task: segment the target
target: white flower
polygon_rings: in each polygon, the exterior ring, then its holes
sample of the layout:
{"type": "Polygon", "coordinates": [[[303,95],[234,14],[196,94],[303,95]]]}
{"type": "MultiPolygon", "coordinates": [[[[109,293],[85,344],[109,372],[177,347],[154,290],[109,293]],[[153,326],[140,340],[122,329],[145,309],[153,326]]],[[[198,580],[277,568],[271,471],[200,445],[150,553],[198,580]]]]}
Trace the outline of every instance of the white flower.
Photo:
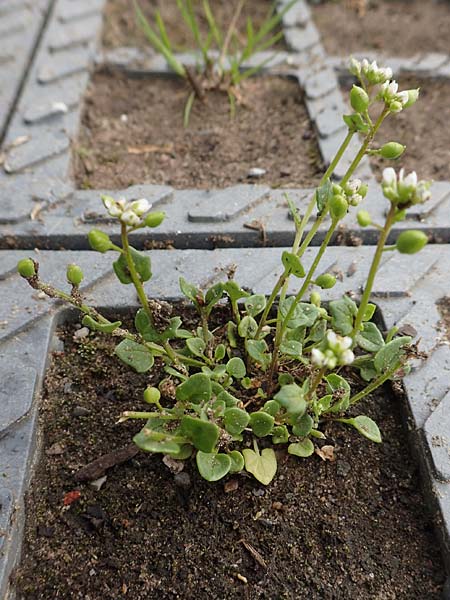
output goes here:
{"type": "Polygon", "coordinates": [[[397,180],[397,177],[395,171],[392,167],[388,167],[383,170],[382,179],[382,183],[384,186],[391,187],[395,185],[397,180]]]}
{"type": "Polygon", "coordinates": [[[404,106],[409,100],[409,92],[407,91],[402,91],[397,94],[397,100],[400,101],[404,106]]]}
{"type": "Polygon", "coordinates": [[[418,179],[417,180],[417,175],[415,171],[413,171],[403,179],[403,169],[401,169],[399,176],[399,182],[403,182],[401,183],[406,187],[416,187],[418,179]]]}
{"type": "Polygon", "coordinates": [[[349,72],[354,75],[358,77],[361,72],[361,63],[356,59],[352,57],[351,56],[349,63],[349,72]]]}
{"type": "Polygon", "coordinates": [[[363,198],[360,194],[356,193],[354,194],[352,194],[348,200],[350,205],[355,206],[355,207],[359,205],[362,202],[363,198]]]}
{"type": "Polygon", "coordinates": [[[134,201],[129,204],[127,208],[128,210],[132,210],[136,215],[141,216],[150,210],[151,206],[151,204],[147,201],[149,200],[142,198],[144,199],[139,199],[134,201]]]}
{"type": "Polygon", "coordinates": [[[352,363],[353,363],[355,357],[354,356],[354,352],[349,349],[348,349],[341,353],[340,360],[340,364],[343,365],[348,365],[352,363]]]}
{"type": "Polygon", "coordinates": [[[140,218],[134,211],[130,210],[126,210],[121,214],[120,218],[121,222],[129,226],[134,227],[135,227],[141,224],[141,220],[140,218]]]}
{"type": "Polygon", "coordinates": [[[351,338],[347,336],[344,337],[337,334],[332,330],[328,330],[324,342],[326,343],[326,347],[322,350],[315,348],[311,351],[311,362],[319,368],[324,368],[333,369],[338,365],[347,365],[352,363],[354,359],[354,355],[351,349],[352,343],[353,343],[351,338]]]}
{"type": "Polygon", "coordinates": [[[311,352],[311,362],[317,366],[320,367],[324,366],[325,355],[322,351],[316,348],[313,348],[311,352]]]}
{"type": "Polygon", "coordinates": [[[350,193],[357,193],[362,185],[362,181],[359,179],[354,179],[347,182],[346,186],[346,190],[350,193]]]}

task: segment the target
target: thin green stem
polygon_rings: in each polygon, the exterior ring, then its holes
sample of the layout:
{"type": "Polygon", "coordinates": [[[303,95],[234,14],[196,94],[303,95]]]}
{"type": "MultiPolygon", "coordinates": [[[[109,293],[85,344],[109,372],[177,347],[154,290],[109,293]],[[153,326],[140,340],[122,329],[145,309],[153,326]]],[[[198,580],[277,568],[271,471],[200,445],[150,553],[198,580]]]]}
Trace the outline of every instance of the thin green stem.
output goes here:
{"type": "Polygon", "coordinates": [[[125,419],[148,419],[155,418],[167,420],[178,420],[179,417],[172,415],[168,415],[152,412],[130,411],[124,411],[121,416],[125,419]]]}
{"type": "Polygon", "coordinates": [[[127,264],[128,270],[139,299],[149,318],[151,324],[153,325],[153,315],[149,305],[148,299],[139,276],[136,270],[135,265],[130,250],[126,225],[122,222],[121,227],[121,235],[122,245],[127,264]]]}
{"type": "Polygon", "coordinates": [[[357,394],[350,398],[350,405],[356,404],[356,403],[376,389],[384,383],[401,367],[401,363],[396,363],[396,366],[374,380],[367,386],[357,394]]]}
{"type": "Polygon", "coordinates": [[[368,275],[365,287],[355,320],[354,326],[351,337],[354,339],[356,335],[360,330],[364,315],[368,305],[374,282],[381,260],[387,237],[394,223],[395,215],[395,206],[391,205],[390,209],[387,215],[385,225],[380,235],[377,246],[368,275]]]}

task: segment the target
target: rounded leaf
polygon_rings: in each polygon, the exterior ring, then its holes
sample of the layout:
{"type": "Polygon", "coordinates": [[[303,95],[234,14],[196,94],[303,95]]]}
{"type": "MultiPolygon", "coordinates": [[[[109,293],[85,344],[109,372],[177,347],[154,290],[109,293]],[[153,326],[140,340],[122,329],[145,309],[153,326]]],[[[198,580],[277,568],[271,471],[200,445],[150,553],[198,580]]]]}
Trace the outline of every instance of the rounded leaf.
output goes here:
{"type": "Polygon", "coordinates": [[[227,362],[226,369],[227,373],[236,379],[242,379],[246,374],[246,367],[244,362],[241,358],[237,357],[233,357],[227,362]]]}
{"type": "Polygon", "coordinates": [[[199,473],[206,480],[211,482],[220,480],[222,478],[230,471],[231,465],[231,459],[228,455],[220,453],[208,453],[198,450],[196,457],[196,461],[199,473]]]}
{"type": "Polygon", "coordinates": [[[274,418],[269,414],[263,411],[258,411],[250,414],[250,425],[254,434],[258,437],[264,437],[270,434],[273,428],[274,422],[274,418]]]}
{"type": "Polygon", "coordinates": [[[233,450],[227,455],[231,458],[231,463],[230,472],[233,473],[239,472],[243,470],[244,466],[244,458],[241,452],[237,451],[238,450],[233,450]]]}
{"type": "Polygon", "coordinates": [[[247,426],[250,420],[250,415],[246,411],[236,407],[227,408],[224,413],[224,426],[228,433],[235,435],[240,434],[247,426]]]}
{"type": "Polygon", "coordinates": [[[288,447],[288,453],[300,457],[305,458],[311,456],[314,452],[314,446],[312,442],[308,437],[300,442],[291,443],[288,447]]]}

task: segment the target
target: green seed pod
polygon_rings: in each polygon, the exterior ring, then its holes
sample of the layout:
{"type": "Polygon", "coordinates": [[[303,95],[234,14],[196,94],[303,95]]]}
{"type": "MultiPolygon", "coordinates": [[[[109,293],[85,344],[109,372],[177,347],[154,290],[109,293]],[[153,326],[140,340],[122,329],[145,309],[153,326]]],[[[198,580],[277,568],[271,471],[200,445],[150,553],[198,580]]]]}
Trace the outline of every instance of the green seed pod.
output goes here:
{"type": "Polygon", "coordinates": [[[144,400],[146,403],[151,404],[155,404],[159,403],[160,398],[161,394],[158,388],[149,386],[145,389],[143,394],[144,400]]]}
{"type": "Polygon", "coordinates": [[[310,303],[317,307],[320,307],[321,303],[321,297],[319,293],[317,292],[312,292],[310,296],[310,303]]]}
{"type": "Polygon", "coordinates": [[[393,160],[399,158],[403,153],[406,147],[398,142],[390,142],[383,145],[380,150],[380,155],[384,158],[393,160]]]}
{"type": "Polygon", "coordinates": [[[399,252],[403,254],[414,254],[420,251],[426,244],[428,240],[427,236],[421,231],[417,230],[409,230],[401,233],[397,239],[396,243],[396,247],[399,252]]]}
{"type": "Polygon", "coordinates": [[[350,93],[350,102],[352,107],[357,113],[361,113],[365,112],[368,108],[369,104],[369,97],[365,90],[359,86],[353,85],[352,89],[350,93]]]}
{"type": "Polygon", "coordinates": [[[164,212],[152,212],[147,215],[144,220],[144,225],[148,227],[154,228],[159,226],[164,220],[166,216],[164,212]]]}
{"type": "Polygon", "coordinates": [[[336,278],[332,275],[329,273],[325,273],[316,278],[316,282],[315,280],[316,285],[317,285],[323,289],[328,289],[332,288],[335,284],[336,282],[336,278]]]}
{"type": "Polygon", "coordinates": [[[334,183],[332,186],[332,191],[333,195],[338,195],[343,193],[343,187],[338,184],[334,183]]]}
{"type": "Polygon", "coordinates": [[[371,217],[369,212],[365,210],[360,210],[357,214],[357,220],[359,224],[361,227],[365,227],[369,226],[372,222],[371,217]]]}
{"type": "Polygon", "coordinates": [[[99,252],[104,253],[113,248],[113,244],[110,239],[108,235],[102,231],[97,229],[92,229],[88,234],[88,240],[90,245],[92,249],[99,252]]]}
{"type": "Polygon", "coordinates": [[[348,203],[346,199],[343,195],[337,195],[331,197],[330,202],[330,213],[333,220],[339,220],[343,218],[347,214],[348,208],[348,203]]]}
{"type": "Polygon", "coordinates": [[[66,272],[67,281],[71,284],[77,286],[81,283],[84,277],[83,273],[80,267],[74,264],[68,264],[66,272]]]}
{"type": "Polygon", "coordinates": [[[362,198],[365,198],[367,194],[368,190],[368,184],[363,182],[359,188],[358,193],[362,198]]]}
{"type": "Polygon", "coordinates": [[[35,262],[30,258],[26,258],[28,259],[23,259],[18,262],[17,267],[18,273],[24,278],[28,279],[34,277],[36,274],[36,269],[35,262]]]}
{"type": "Polygon", "coordinates": [[[399,112],[403,109],[403,105],[401,102],[397,101],[392,101],[389,105],[389,109],[390,111],[395,113],[399,112]]]}

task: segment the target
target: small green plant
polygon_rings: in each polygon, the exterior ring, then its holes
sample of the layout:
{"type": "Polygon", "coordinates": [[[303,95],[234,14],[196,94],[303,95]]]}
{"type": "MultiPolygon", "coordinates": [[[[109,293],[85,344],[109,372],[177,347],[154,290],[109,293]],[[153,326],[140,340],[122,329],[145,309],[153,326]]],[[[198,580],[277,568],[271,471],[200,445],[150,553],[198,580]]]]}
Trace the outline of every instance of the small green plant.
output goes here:
{"type": "Polygon", "coordinates": [[[277,12],[275,2],[271,8],[264,22],[256,30],[251,18],[247,20],[245,36],[238,36],[236,26],[246,0],[238,0],[234,14],[226,31],[222,31],[214,16],[209,0],[202,0],[204,15],[208,24],[208,32],[206,36],[202,34],[194,8],[194,0],[176,0],[181,19],[191,33],[195,43],[199,58],[195,70],[184,64],[177,55],[168,34],[159,10],[155,12],[155,22],[151,25],[144,15],[139,5],[135,0],[135,7],[138,22],[153,48],[163,56],[173,71],[188,82],[192,89],[185,106],[184,115],[184,125],[188,125],[191,109],[196,98],[203,102],[208,91],[217,90],[225,92],[228,96],[232,116],[235,111],[236,103],[242,102],[239,87],[243,81],[259,72],[272,59],[270,57],[251,67],[245,68],[245,64],[257,53],[269,49],[282,38],[282,31],[274,32],[285,14],[298,0],[292,0],[277,12]]]}
{"type": "Polygon", "coordinates": [[[92,330],[111,334],[120,340],[115,350],[120,359],[138,372],[148,372],[158,359],[158,368],[166,373],[158,387],[148,387],[142,396],[149,409],[122,413],[120,420],[138,419],[146,423],[133,440],[142,450],[184,460],[194,455],[200,475],[211,482],[244,469],[265,485],[271,481],[278,467],[274,447],[285,446],[290,454],[304,459],[315,452],[315,440],[324,438],[323,426],[333,420],[352,427],[372,442],[382,442],[378,425],[366,415],[354,413],[354,407],[383,383],[408,371],[408,357],[414,353],[409,336],[398,336],[396,327],[384,334],[372,319],[376,307],[369,300],[382,255],[387,251],[414,254],[422,249],[427,240],[423,233],[415,230],[402,232],[393,246],[385,245],[393,225],[404,218],[410,206],[428,201],[430,182],[418,181],[415,172],[406,176],[386,167],[381,184],[388,206],[384,223],[373,223],[368,207],[356,215],[361,226],[374,225],[380,233],[359,305],[348,294],[323,305],[318,289],[332,288],[336,281],[332,273],[317,273],[320,261],[339,223],[353,207],[358,207],[367,193],[367,185],[351,177],[363,156],[374,152],[394,159],[403,147],[394,141],[374,148],[374,138],[384,120],[416,102],[419,90],[399,91],[390,69],[379,69],[375,63],[351,61],[351,70],[361,84],[353,87],[349,97],[354,112],[343,117],[349,131],[301,217],[288,197],[295,225],[295,238],[292,248],[281,253],[282,272],[269,297],[248,291],[230,277],[204,290],[180,277],[180,291],[198,312],[198,328],[184,329],[181,316],[160,317],[143,288],[152,275],[150,257],[132,247],[130,237],[137,229],[157,227],[165,217],[162,212],[152,212],[146,199],[128,202],[103,195],[102,200],[109,216],[120,223],[121,245],[114,244],[106,233],[94,228],[88,235],[93,250],[116,254],[113,269],[120,283],[135,286],[141,306],[134,319],[135,331],[125,329],[120,321],[111,321],[84,303],[79,287],[84,275],[76,265],[68,265],[67,278],[72,290],[67,293],[39,280],[39,265],[31,258],[20,261],[17,269],[33,288],[74,305],[84,314],[82,323],[92,330]],[[353,136],[361,135],[361,147],[340,183],[332,183],[330,177],[353,136]],[[331,216],[327,233],[308,270],[301,260],[325,216],[331,216]],[[227,322],[217,329],[211,327],[212,310],[225,303],[229,305],[227,322]],[[296,296],[286,294],[290,277],[302,282],[296,296]],[[362,385],[354,392],[349,383],[352,371],[359,373],[362,385]],[[306,226],[314,210],[317,217],[306,235],[306,226]]]}

